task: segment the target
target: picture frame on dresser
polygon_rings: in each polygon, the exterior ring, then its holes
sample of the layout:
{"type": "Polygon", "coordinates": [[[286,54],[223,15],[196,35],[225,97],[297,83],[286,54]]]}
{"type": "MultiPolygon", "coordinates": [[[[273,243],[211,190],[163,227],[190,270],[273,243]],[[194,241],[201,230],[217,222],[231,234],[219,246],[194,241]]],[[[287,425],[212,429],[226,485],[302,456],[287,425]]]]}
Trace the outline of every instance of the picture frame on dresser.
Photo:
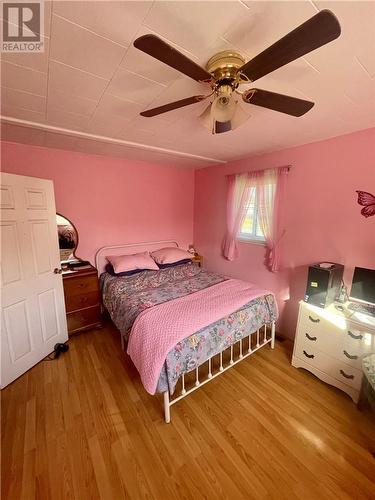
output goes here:
{"type": "Polygon", "coordinates": [[[375,351],[375,318],[367,315],[358,313],[348,308],[349,303],[339,304],[334,303],[326,308],[322,308],[300,300],[296,333],[292,358],[292,365],[297,368],[303,368],[309,371],[325,382],[346,392],[356,404],[359,398],[362,379],[362,359],[375,351]]]}

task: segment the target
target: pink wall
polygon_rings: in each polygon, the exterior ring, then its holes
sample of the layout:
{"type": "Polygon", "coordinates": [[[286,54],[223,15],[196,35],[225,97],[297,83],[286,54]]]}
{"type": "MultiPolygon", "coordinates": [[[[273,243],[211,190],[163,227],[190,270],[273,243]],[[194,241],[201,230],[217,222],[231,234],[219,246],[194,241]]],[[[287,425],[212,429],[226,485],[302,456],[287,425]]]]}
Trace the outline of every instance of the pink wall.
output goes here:
{"type": "Polygon", "coordinates": [[[79,241],[78,255],[93,262],[96,250],[105,245],[157,240],[175,239],[182,245],[187,246],[193,239],[194,170],[156,165],[113,158],[64,151],[12,143],[2,143],[2,171],[43,178],[52,179],[54,184],[57,211],[69,218],[77,227],[79,234],[79,241]]]}
{"type": "MultiPolygon", "coordinates": [[[[196,171],[194,218],[194,243],[204,258],[206,268],[255,282],[274,291],[277,295],[282,316],[278,329],[286,336],[293,337],[297,313],[297,304],[304,294],[308,263],[325,260],[341,262],[346,266],[346,280],[350,283],[353,266],[375,267],[375,218],[366,219],[360,215],[360,208],[356,201],[356,188],[375,193],[375,128],[324,141],[196,171]],[[285,208],[285,226],[287,231],[282,242],[282,270],[277,274],[270,273],[264,266],[265,248],[259,244],[240,243],[240,259],[231,263],[222,258],[220,250],[225,228],[226,174],[293,164],[288,179],[285,208]]],[[[11,143],[3,143],[2,167],[4,171],[54,180],[57,210],[72,220],[78,228],[80,238],[79,255],[92,261],[96,250],[103,245],[162,239],[177,239],[183,246],[193,242],[194,172],[191,170],[24,145],[11,143]]]]}
{"type": "Polygon", "coordinates": [[[206,168],[196,172],[195,197],[194,242],[198,251],[204,255],[205,265],[208,269],[255,282],[276,292],[282,316],[278,329],[285,336],[294,337],[298,302],[304,296],[308,264],[325,260],[343,263],[346,267],[345,280],[350,284],[354,265],[375,268],[375,217],[365,219],[360,213],[360,207],[356,201],[356,189],[375,193],[375,129],[366,130],[320,142],[233,162],[226,165],[206,168]],[[282,242],[282,270],[277,274],[270,273],[264,266],[265,249],[261,245],[240,243],[240,258],[233,262],[228,262],[221,255],[221,242],[225,232],[226,174],[289,165],[293,165],[289,175],[286,195],[284,225],[287,230],[282,242]]]}

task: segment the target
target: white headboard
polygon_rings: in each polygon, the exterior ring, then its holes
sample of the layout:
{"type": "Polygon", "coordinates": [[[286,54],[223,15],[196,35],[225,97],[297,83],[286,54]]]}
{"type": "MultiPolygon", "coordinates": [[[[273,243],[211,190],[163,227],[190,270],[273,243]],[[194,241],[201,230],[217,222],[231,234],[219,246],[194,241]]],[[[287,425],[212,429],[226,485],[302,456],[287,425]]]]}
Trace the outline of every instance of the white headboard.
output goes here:
{"type": "Polygon", "coordinates": [[[108,262],[105,256],[112,255],[128,255],[147,251],[151,252],[167,246],[171,246],[180,247],[176,241],[168,240],[158,241],[147,242],[128,244],[108,246],[104,246],[97,251],[95,257],[95,265],[98,271],[98,276],[105,271],[105,267],[108,262]]]}

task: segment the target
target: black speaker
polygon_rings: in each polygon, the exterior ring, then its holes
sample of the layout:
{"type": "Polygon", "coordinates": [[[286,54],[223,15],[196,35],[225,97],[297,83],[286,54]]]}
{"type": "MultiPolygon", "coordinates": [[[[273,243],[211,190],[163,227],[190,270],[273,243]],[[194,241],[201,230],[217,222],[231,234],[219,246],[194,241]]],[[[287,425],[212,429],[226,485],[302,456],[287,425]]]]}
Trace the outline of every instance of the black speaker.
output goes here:
{"type": "Polygon", "coordinates": [[[308,272],[308,278],[305,297],[305,302],[324,308],[333,303],[340,293],[340,289],[343,277],[344,266],[336,263],[326,263],[320,263],[310,266],[308,272]]]}

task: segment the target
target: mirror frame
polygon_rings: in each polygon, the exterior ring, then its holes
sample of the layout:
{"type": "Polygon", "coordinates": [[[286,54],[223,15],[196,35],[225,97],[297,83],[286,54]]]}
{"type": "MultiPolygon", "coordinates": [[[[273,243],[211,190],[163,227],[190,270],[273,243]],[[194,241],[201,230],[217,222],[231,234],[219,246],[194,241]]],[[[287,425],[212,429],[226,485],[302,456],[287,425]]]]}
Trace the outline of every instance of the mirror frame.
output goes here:
{"type": "Polygon", "coordinates": [[[71,220],[64,215],[59,212],[56,212],[56,215],[58,215],[61,217],[62,217],[68,221],[71,225],[75,231],[77,238],[77,243],[72,254],[74,258],[80,261],[82,261],[82,259],[76,255],[76,252],[79,245],[79,235],[78,231],[76,227],[71,221],[71,220]]]}

